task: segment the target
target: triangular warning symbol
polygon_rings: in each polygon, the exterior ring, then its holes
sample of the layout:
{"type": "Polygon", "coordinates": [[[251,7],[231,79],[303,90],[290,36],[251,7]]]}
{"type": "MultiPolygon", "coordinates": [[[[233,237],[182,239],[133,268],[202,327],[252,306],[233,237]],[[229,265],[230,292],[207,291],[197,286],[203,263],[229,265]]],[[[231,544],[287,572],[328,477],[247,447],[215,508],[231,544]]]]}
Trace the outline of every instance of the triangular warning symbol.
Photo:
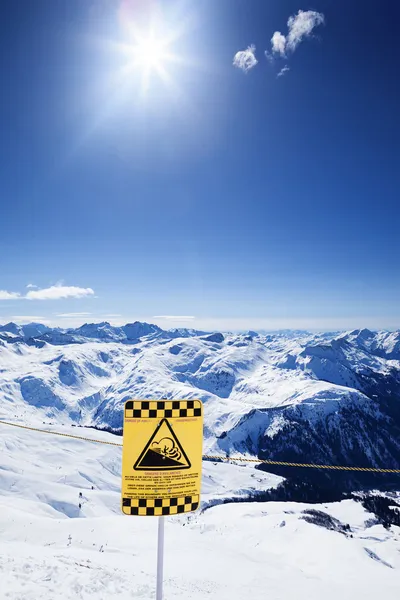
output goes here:
{"type": "Polygon", "coordinates": [[[174,470],[191,468],[191,464],[167,419],[164,418],[154,432],[139,457],[134,466],[134,470],[174,470]]]}

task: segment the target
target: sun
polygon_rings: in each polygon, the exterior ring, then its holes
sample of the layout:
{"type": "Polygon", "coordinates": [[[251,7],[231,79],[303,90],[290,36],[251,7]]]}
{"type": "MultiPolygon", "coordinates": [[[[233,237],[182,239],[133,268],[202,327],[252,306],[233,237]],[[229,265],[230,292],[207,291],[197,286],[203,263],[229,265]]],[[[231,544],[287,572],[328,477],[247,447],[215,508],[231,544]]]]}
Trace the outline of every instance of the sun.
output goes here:
{"type": "Polygon", "coordinates": [[[147,94],[151,85],[153,79],[158,77],[166,84],[172,84],[171,70],[172,64],[180,62],[179,58],[173,51],[173,37],[162,32],[152,28],[145,32],[136,32],[130,44],[124,47],[128,54],[128,70],[132,74],[136,73],[139,77],[141,81],[140,85],[142,93],[147,94]]]}
{"type": "MultiPolygon", "coordinates": [[[[111,91],[116,103],[124,98],[133,97],[137,101],[160,106],[160,98],[169,98],[173,99],[182,98],[183,94],[179,84],[179,80],[182,73],[193,66],[193,60],[189,57],[185,40],[187,36],[189,27],[192,27],[190,13],[178,17],[174,14],[159,13],[154,10],[149,15],[133,14],[126,12],[121,13],[121,33],[118,40],[103,40],[104,48],[109,51],[113,61],[115,56],[115,68],[109,76],[107,86],[111,91]]],[[[150,0],[142,0],[147,4],[150,0]]]]}
{"type": "Polygon", "coordinates": [[[166,43],[155,38],[155,37],[152,33],[147,37],[138,39],[136,45],[133,46],[132,50],[135,66],[140,69],[147,70],[152,70],[159,71],[165,68],[165,66],[168,61],[168,49],[166,43]]]}

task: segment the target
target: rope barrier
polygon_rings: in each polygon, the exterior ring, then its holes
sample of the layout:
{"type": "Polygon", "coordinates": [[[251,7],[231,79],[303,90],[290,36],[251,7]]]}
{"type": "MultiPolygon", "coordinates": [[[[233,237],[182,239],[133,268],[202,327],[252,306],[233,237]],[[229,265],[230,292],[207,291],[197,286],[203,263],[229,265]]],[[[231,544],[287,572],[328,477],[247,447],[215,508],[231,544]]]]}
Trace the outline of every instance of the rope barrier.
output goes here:
{"type": "MultiPolygon", "coordinates": [[[[258,463],[277,466],[300,468],[308,468],[334,470],[350,471],[383,473],[400,474],[400,469],[390,469],[367,467],[346,466],[334,465],[327,465],[307,463],[298,463],[255,458],[235,457],[215,455],[203,455],[203,460],[211,460],[233,462],[258,463]]],[[[6,425],[27,430],[84,441],[97,443],[112,446],[122,447],[122,444],[91,438],[36,428],[6,421],[0,420],[0,424],[6,425]]]]}
{"type": "Polygon", "coordinates": [[[281,461],[277,461],[264,459],[255,459],[239,457],[228,457],[203,455],[203,459],[215,459],[226,460],[234,462],[238,461],[255,463],[259,463],[277,466],[322,469],[338,470],[355,471],[368,472],[391,473],[400,473],[400,469],[388,469],[368,467],[356,467],[348,466],[326,465],[307,463],[297,463],[281,461]]]}
{"type": "Polygon", "coordinates": [[[23,429],[33,431],[50,434],[79,440],[86,441],[103,444],[114,446],[122,447],[122,444],[100,440],[98,439],[88,438],[80,436],[47,430],[31,427],[6,421],[0,420],[0,424],[13,426],[14,427],[23,429]]]}

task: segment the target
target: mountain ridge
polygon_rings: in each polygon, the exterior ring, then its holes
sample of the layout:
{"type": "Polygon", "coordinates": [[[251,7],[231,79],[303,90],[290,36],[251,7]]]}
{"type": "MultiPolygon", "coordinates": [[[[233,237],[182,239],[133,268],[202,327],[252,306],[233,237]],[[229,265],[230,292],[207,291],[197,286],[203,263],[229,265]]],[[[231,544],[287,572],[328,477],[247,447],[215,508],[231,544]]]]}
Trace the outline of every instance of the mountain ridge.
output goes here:
{"type": "Polygon", "coordinates": [[[144,337],[152,336],[169,339],[206,335],[206,332],[185,328],[165,330],[154,324],[137,321],[120,326],[113,326],[108,321],[96,323],[86,323],[76,328],[49,327],[39,323],[34,322],[22,325],[10,322],[0,326],[0,340],[11,342],[24,341],[39,347],[44,343],[56,345],[64,345],[74,343],[83,343],[89,339],[107,342],[134,343],[144,337]]]}
{"type": "Polygon", "coordinates": [[[395,358],[400,340],[400,332],[373,332],[356,330],[337,334],[314,334],[305,332],[249,335],[216,332],[212,334],[190,330],[165,331],[153,325],[138,322],[117,328],[105,323],[86,324],[76,330],[48,330],[35,338],[21,338],[23,331],[8,326],[9,331],[0,331],[0,415],[24,422],[50,420],[56,422],[89,426],[120,432],[122,428],[122,410],[124,402],[131,398],[199,398],[205,403],[205,426],[204,451],[216,454],[238,453],[277,460],[394,468],[400,468],[400,361],[395,358]]]}

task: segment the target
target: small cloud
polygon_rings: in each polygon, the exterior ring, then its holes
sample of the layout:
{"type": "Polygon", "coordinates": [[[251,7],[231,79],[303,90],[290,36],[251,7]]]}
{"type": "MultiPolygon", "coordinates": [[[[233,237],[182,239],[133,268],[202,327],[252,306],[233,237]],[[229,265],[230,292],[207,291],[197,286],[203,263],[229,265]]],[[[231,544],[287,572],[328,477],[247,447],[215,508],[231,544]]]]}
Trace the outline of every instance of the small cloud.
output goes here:
{"type": "Polygon", "coordinates": [[[270,59],[274,54],[282,57],[286,57],[288,52],[294,52],[298,45],[305,39],[311,36],[314,29],[325,22],[325,18],[323,14],[316,11],[307,11],[299,10],[297,14],[290,16],[287,23],[288,27],[288,33],[285,37],[280,31],[276,31],[271,38],[272,51],[272,55],[266,51],[265,54],[270,59]]]}
{"type": "Polygon", "coordinates": [[[34,322],[38,322],[42,324],[49,324],[50,322],[49,320],[41,316],[33,315],[19,315],[15,316],[12,316],[11,319],[14,322],[20,324],[25,324],[34,322]]]}
{"type": "Polygon", "coordinates": [[[90,288],[83,288],[75,286],[66,286],[59,284],[57,284],[48,288],[39,289],[31,283],[26,286],[29,290],[26,295],[22,295],[18,292],[12,292],[4,290],[0,290],[0,300],[14,300],[18,299],[20,300],[24,299],[33,300],[51,300],[67,298],[80,298],[90,296],[94,296],[94,291],[90,288]]]}
{"type": "Polygon", "coordinates": [[[276,31],[271,38],[272,52],[276,54],[279,54],[284,57],[286,54],[286,38],[281,32],[277,31],[276,31]]]}
{"type": "Polygon", "coordinates": [[[304,38],[309,37],[314,29],[316,27],[324,23],[325,19],[323,14],[316,11],[305,11],[299,10],[297,14],[290,17],[289,16],[288,23],[289,32],[287,36],[287,47],[292,51],[294,51],[304,38]]]}
{"type": "Polygon", "coordinates": [[[29,283],[26,287],[29,289],[37,289],[38,287],[37,285],[29,283]]]}
{"type": "Polygon", "coordinates": [[[119,314],[104,314],[103,316],[106,318],[115,318],[120,317],[123,315],[119,314]]]}
{"type": "Polygon", "coordinates": [[[26,295],[26,299],[31,300],[55,300],[67,298],[81,298],[94,295],[93,289],[89,288],[84,288],[73,286],[56,285],[46,288],[29,291],[26,295]]]}
{"type": "Polygon", "coordinates": [[[237,67],[246,73],[247,72],[256,66],[258,62],[255,56],[255,51],[256,49],[254,45],[250,45],[246,50],[238,51],[235,55],[233,61],[233,66],[237,67]]]}
{"type": "Polygon", "coordinates": [[[0,290],[0,301],[3,300],[9,300],[20,299],[21,297],[19,293],[17,292],[11,292],[4,290],[0,290]]]}
{"type": "Polygon", "coordinates": [[[277,75],[277,77],[281,77],[285,75],[289,70],[290,72],[290,66],[289,68],[286,64],[279,72],[277,75]]]}
{"type": "Polygon", "coordinates": [[[157,319],[176,320],[183,321],[188,320],[192,320],[196,318],[193,316],[183,316],[163,315],[157,315],[159,316],[154,316],[151,318],[157,319]]]}
{"type": "Polygon", "coordinates": [[[92,314],[88,312],[71,312],[73,313],[68,313],[56,314],[57,317],[64,318],[84,317],[89,316],[92,314]]]}

